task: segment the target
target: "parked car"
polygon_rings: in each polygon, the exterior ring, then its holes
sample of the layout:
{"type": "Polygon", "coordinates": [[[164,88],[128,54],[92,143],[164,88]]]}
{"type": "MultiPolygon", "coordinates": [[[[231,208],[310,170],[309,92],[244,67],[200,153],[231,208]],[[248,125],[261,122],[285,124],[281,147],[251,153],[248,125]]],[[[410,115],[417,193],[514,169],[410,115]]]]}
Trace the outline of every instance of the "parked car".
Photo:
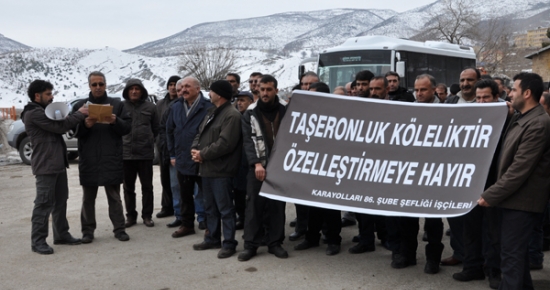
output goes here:
{"type": "MultiPolygon", "coordinates": [[[[24,124],[21,120],[17,120],[10,125],[7,135],[9,145],[19,151],[20,158],[22,159],[23,163],[30,165],[32,156],[32,145],[29,138],[26,133],[24,124]]],[[[69,160],[75,160],[78,156],[77,138],[73,137],[70,131],[63,135],[63,137],[67,146],[67,154],[69,160]]],[[[70,108],[84,98],[77,98],[67,102],[67,104],[70,108]]],[[[159,158],[159,154],[155,145],[155,157],[153,163],[158,165],[159,158]]],[[[156,103],[157,99],[156,95],[150,95],[148,101],[156,103]]],[[[112,97],[117,97],[122,99],[122,95],[118,94],[108,95],[112,97]]]]}

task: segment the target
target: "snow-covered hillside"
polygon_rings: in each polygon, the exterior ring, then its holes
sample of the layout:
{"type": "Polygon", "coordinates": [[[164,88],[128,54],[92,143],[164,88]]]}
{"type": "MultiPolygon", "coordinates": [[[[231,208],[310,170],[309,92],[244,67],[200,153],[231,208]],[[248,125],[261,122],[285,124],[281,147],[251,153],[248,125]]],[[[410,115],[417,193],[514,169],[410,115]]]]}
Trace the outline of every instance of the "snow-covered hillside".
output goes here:
{"type": "MultiPolygon", "coordinates": [[[[109,94],[121,93],[127,80],[131,78],[140,78],[149,92],[163,97],[166,92],[166,80],[172,75],[177,74],[178,62],[178,57],[163,57],[155,58],[126,53],[110,48],[106,48],[98,50],[87,50],[56,48],[51,49],[36,49],[26,52],[9,53],[0,56],[0,66],[7,69],[0,71],[0,107],[15,106],[19,108],[23,107],[28,101],[26,90],[30,82],[35,79],[43,79],[48,80],[54,84],[55,101],[65,101],[78,97],[86,96],[89,91],[87,80],[88,73],[97,70],[102,72],[106,75],[109,94]]],[[[247,80],[250,73],[256,71],[272,74],[279,80],[279,88],[288,88],[294,86],[297,82],[297,68],[303,58],[302,53],[296,53],[283,57],[255,50],[237,50],[238,58],[237,71],[242,77],[242,89],[248,90],[247,80]]]]}
{"type": "Polygon", "coordinates": [[[30,47],[28,46],[11,39],[4,36],[4,35],[0,34],[0,54],[1,54],[12,51],[18,51],[30,49],[30,47]]]}

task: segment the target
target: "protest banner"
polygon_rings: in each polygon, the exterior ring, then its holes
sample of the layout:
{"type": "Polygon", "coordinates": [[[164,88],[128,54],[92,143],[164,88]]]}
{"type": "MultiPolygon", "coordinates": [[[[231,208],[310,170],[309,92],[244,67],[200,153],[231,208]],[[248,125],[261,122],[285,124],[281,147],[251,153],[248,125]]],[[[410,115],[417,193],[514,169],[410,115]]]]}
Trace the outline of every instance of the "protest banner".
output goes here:
{"type": "Polygon", "coordinates": [[[505,103],[475,104],[422,104],[339,96],[312,92],[301,91],[294,94],[283,119],[266,170],[267,174],[260,195],[273,199],[307,205],[361,213],[417,217],[450,217],[462,215],[477,205],[476,201],[483,191],[491,162],[505,122],[508,110],[505,103]]]}

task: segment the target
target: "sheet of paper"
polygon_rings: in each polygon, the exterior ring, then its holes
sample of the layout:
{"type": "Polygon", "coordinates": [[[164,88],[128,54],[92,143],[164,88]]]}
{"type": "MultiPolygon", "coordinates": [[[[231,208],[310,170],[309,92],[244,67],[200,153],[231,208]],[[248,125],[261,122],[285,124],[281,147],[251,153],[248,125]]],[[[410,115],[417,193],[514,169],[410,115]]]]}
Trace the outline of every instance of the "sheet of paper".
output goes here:
{"type": "Polygon", "coordinates": [[[108,120],[109,120],[112,113],[113,106],[107,105],[89,104],[88,107],[89,113],[89,117],[93,118],[97,118],[97,123],[108,124],[108,120]]]}

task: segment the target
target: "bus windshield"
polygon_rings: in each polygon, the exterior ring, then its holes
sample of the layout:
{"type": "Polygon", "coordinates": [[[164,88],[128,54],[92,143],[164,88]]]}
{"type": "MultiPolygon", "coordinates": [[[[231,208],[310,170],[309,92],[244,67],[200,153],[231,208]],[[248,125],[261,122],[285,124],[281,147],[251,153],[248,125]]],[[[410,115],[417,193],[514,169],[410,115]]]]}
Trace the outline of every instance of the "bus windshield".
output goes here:
{"type": "Polygon", "coordinates": [[[319,58],[318,73],[321,82],[328,84],[332,91],[338,86],[343,86],[347,83],[355,80],[355,76],[359,71],[368,70],[372,72],[375,76],[382,75],[391,70],[391,50],[362,50],[360,51],[346,51],[327,53],[321,54],[319,58]]]}

